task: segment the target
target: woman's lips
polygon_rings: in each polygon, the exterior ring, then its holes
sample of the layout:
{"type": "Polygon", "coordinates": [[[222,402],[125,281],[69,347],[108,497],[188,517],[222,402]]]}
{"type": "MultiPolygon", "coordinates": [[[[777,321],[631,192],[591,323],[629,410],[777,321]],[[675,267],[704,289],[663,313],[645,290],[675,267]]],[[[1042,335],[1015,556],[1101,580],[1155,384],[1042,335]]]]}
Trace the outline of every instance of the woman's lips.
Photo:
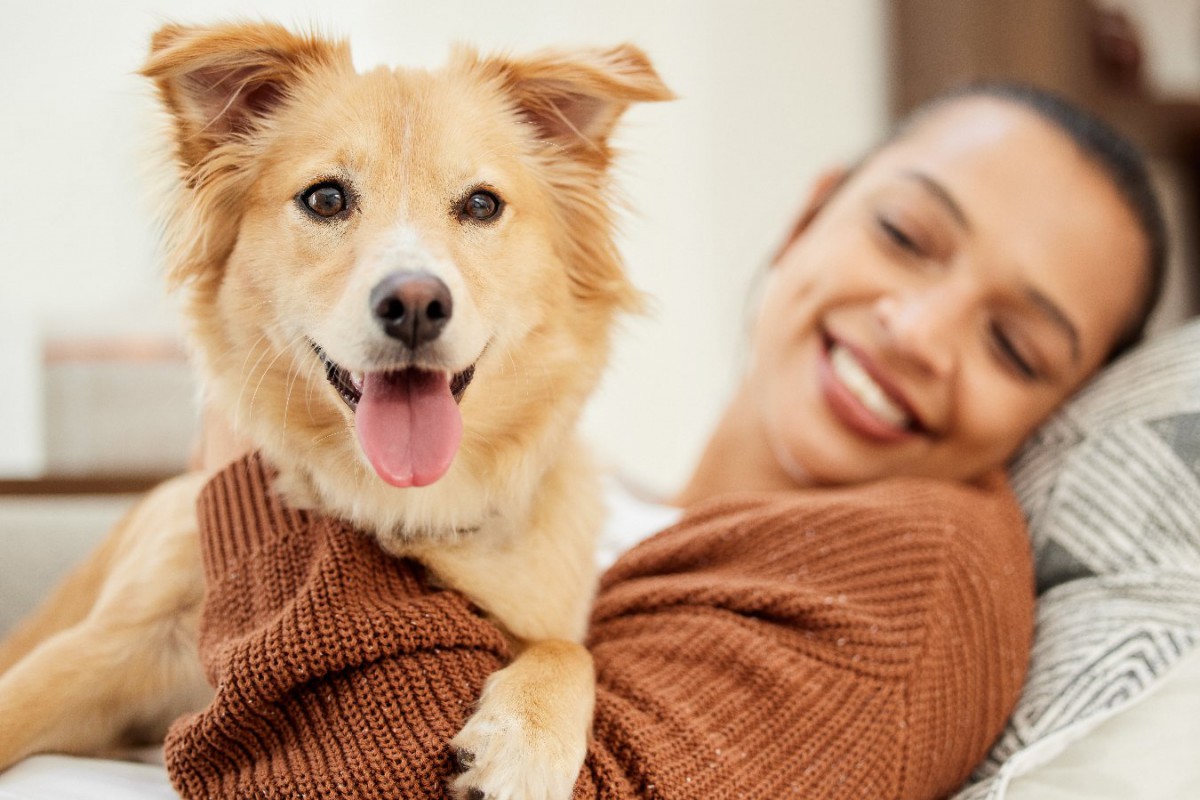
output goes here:
{"type": "Polygon", "coordinates": [[[851,431],[866,439],[882,443],[895,443],[915,437],[920,427],[918,421],[879,384],[850,348],[833,339],[827,339],[821,349],[818,365],[818,375],[821,394],[834,416],[851,431]]]}

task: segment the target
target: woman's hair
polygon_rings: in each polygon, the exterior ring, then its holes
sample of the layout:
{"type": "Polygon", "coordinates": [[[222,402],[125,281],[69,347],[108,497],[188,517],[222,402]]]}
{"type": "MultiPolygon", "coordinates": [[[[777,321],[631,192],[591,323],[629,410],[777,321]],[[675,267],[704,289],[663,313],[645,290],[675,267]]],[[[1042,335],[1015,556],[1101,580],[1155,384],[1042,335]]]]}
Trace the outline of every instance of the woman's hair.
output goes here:
{"type": "Polygon", "coordinates": [[[1165,272],[1168,247],[1168,235],[1159,199],[1150,179],[1143,157],[1137,147],[1105,121],[1054,93],[1025,84],[1001,82],[970,83],[938,95],[920,106],[901,122],[888,141],[898,138],[933,111],[956,100],[979,97],[992,98],[1014,103],[1030,110],[1068,136],[1076,145],[1108,178],[1136,219],[1146,239],[1147,281],[1141,305],[1109,352],[1106,362],[1110,362],[1139,342],[1143,335],[1147,322],[1161,295],[1165,272]]]}

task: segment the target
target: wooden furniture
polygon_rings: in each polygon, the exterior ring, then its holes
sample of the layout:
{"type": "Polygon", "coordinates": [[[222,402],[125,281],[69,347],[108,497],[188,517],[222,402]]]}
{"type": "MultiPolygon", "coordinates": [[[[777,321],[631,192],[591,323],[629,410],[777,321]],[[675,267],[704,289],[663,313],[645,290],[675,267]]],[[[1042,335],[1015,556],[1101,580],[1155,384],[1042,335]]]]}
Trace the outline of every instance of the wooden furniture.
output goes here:
{"type": "Polygon", "coordinates": [[[1175,239],[1164,306],[1171,323],[1200,312],[1200,279],[1195,268],[1197,199],[1200,194],[1200,85],[1194,99],[1160,99],[1147,86],[1145,43],[1133,19],[1096,0],[892,0],[888,3],[892,84],[890,110],[896,119],[944,89],[972,80],[1019,79],[1057,92],[1110,120],[1145,150],[1166,199],[1167,215],[1175,239]]]}
{"type": "Polygon", "coordinates": [[[1196,103],[1154,99],[1145,85],[1143,46],[1132,23],[1105,11],[1091,0],[987,0],[983,2],[956,0],[894,0],[890,5],[892,75],[891,112],[898,117],[941,90],[970,79],[1017,79],[1055,90],[1110,119],[1153,155],[1192,157],[1200,150],[1200,86],[1196,103]]]}

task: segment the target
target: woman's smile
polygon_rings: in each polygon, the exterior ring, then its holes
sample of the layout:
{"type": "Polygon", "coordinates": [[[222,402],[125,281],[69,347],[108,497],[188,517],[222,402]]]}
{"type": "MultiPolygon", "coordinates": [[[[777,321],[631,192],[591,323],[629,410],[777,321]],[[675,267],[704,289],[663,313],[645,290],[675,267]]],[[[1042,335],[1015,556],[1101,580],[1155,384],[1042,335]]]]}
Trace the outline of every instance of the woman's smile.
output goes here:
{"type": "Polygon", "coordinates": [[[858,349],[832,338],[827,338],[819,352],[818,365],[818,379],[822,397],[834,417],[855,434],[880,443],[894,443],[908,440],[917,436],[921,426],[910,405],[896,387],[879,373],[878,366],[865,360],[858,349]]]}

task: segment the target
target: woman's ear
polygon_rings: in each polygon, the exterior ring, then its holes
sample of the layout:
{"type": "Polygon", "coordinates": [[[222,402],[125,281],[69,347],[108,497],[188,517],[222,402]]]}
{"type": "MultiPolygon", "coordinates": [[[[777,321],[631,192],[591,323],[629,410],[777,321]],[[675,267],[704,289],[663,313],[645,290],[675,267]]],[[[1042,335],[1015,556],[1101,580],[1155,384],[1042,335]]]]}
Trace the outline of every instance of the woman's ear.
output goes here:
{"type": "Polygon", "coordinates": [[[808,197],[796,220],[785,239],[775,252],[770,262],[772,267],[779,261],[791,245],[809,226],[829,200],[846,181],[851,172],[847,167],[839,165],[825,170],[816,179],[810,189],[808,197]]]}

